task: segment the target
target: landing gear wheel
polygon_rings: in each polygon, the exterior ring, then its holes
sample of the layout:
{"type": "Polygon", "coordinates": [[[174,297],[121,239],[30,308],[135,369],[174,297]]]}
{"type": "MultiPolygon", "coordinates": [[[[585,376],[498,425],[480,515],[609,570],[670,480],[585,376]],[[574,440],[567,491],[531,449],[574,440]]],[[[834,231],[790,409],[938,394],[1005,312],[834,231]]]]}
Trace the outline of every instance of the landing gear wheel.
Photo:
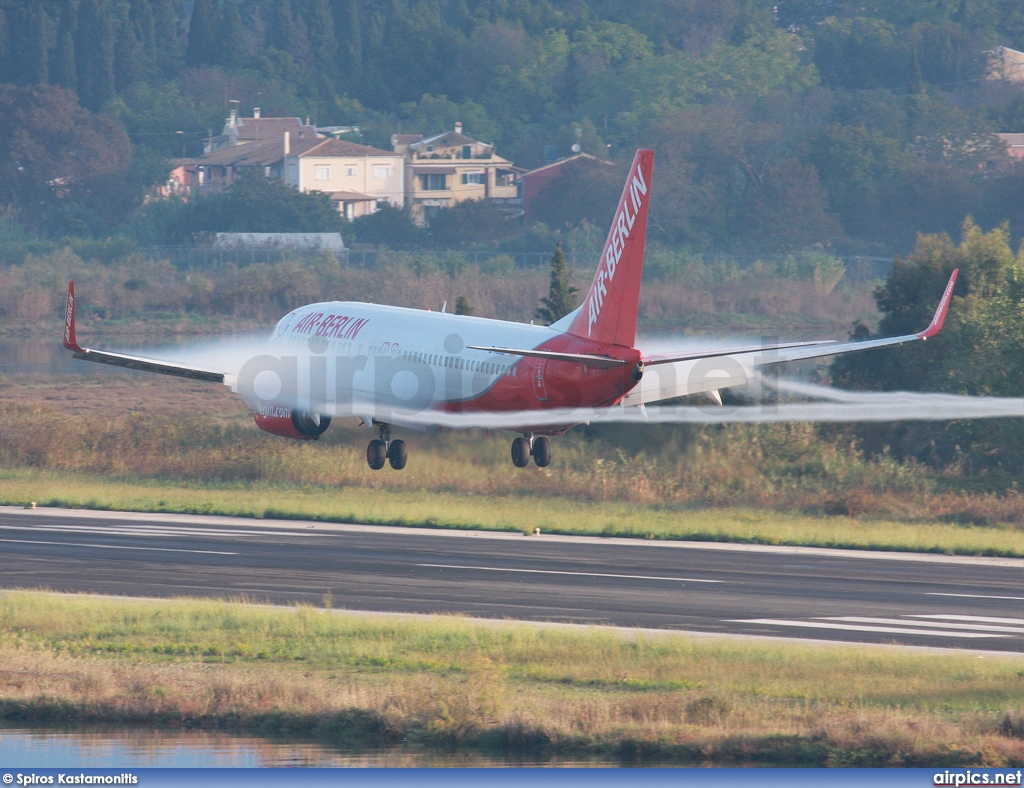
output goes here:
{"type": "Polygon", "coordinates": [[[535,463],[539,467],[545,467],[549,465],[551,458],[551,448],[549,438],[541,436],[534,439],[532,451],[535,463]]]}
{"type": "Polygon", "coordinates": [[[387,458],[392,468],[396,470],[402,470],[406,465],[408,455],[405,442],[401,440],[392,440],[387,450],[387,458]]]}
{"type": "Polygon", "coordinates": [[[511,453],[513,464],[517,467],[526,467],[529,461],[530,450],[528,441],[523,437],[518,437],[512,441],[511,453]]]}
{"type": "Polygon", "coordinates": [[[384,442],[376,439],[369,442],[366,455],[368,466],[374,470],[379,470],[383,468],[386,460],[386,450],[384,442]]]}

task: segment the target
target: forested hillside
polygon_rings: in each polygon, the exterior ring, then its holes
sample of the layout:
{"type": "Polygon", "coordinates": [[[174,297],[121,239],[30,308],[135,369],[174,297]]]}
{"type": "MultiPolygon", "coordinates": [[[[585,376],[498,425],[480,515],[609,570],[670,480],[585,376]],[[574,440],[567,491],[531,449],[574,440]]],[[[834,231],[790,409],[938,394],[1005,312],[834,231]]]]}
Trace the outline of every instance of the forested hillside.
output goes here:
{"type": "MultiPolygon", "coordinates": [[[[54,235],[115,233],[174,156],[199,153],[202,137],[221,126],[230,100],[238,100],[243,113],[258,105],[265,115],[307,115],[317,124],[359,124],[365,142],[386,146],[393,131],[434,133],[461,119],[468,134],[496,144],[500,153],[527,167],[543,163],[546,145],[565,155],[577,140],[584,150],[620,162],[641,144],[655,148],[659,161],[652,218],[655,241],[699,249],[765,252],[823,245],[856,252],[894,253],[910,251],[917,232],[955,231],[969,213],[985,228],[1009,218],[1014,239],[1024,225],[1024,177],[991,133],[1024,131],[1024,83],[985,79],[989,51],[1000,45],[1024,50],[1024,5],[1017,0],[878,0],[871,2],[800,0],[477,0],[0,0],[0,82],[20,87],[0,94],[0,197],[22,224],[54,235]],[[55,149],[54,135],[79,136],[78,126],[103,130],[104,156],[91,147],[78,157],[78,180],[24,167],[55,149]],[[89,113],[112,119],[128,136],[112,131],[89,113]],[[119,185],[116,200],[104,198],[111,179],[119,185]]],[[[554,229],[603,220],[596,198],[578,204],[569,196],[545,219],[554,229]]],[[[610,182],[574,185],[599,195],[618,188],[610,182]]]]}

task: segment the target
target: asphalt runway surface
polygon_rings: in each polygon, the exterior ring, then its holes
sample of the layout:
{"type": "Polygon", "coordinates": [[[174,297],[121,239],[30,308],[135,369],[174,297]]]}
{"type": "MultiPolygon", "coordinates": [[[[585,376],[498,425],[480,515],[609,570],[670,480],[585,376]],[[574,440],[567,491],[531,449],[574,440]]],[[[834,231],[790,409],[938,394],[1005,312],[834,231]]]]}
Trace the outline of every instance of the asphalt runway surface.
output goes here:
{"type": "Polygon", "coordinates": [[[413,613],[458,613],[478,617],[678,630],[709,634],[746,635],[1024,653],[1024,561],[1020,560],[550,536],[248,520],[217,517],[136,514],[0,507],[0,587],[151,597],[245,598],[253,602],[321,604],[328,593],[335,606],[352,610],[413,613]]]}

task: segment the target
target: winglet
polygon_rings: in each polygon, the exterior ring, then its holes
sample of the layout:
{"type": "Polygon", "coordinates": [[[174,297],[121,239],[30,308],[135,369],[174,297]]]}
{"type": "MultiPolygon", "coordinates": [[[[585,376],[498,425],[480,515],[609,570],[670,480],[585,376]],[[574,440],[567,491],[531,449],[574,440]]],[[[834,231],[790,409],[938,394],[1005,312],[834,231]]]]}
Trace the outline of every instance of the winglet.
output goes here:
{"type": "Polygon", "coordinates": [[[955,269],[952,273],[945,290],[930,324],[927,329],[917,334],[920,339],[925,340],[939,333],[943,326],[959,271],[959,269],[955,269]]]}
{"type": "Polygon", "coordinates": [[[72,351],[79,352],[83,349],[78,345],[76,337],[75,312],[74,281],[70,281],[68,287],[66,311],[66,317],[63,342],[65,348],[72,351]]]}

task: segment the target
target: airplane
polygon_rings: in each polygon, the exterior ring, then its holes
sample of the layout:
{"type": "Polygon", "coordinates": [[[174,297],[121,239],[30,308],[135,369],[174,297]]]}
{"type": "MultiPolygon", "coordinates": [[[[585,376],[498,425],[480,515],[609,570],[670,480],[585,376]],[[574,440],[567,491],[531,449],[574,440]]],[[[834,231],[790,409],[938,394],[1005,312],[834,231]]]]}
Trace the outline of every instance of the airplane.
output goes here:
{"type": "Polygon", "coordinates": [[[779,363],[904,344],[933,337],[942,329],[958,274],[953,271],[929,326],[920,333],[855,342],[815,341],[645,354],[635,346],[642,270],[653,172],[654,151],[640,148],[635,154],[591,285],[581,306],[549,327],[401,307],[351,302],[321,302],[300,307],[283,316],[258,351],[236,369],[207,369],[177,362],[79,346],[76,336],[74,281],[69,283],[63,344],[76,359],[228,385],[253,410],[255,424],[267,433],[299,440],[317,440],[329,427],[332,416],[351,415],[378,432],[366,448],[369,468],[405,468],[408,454],[404,440],[391,438],[392,426],[414,428],[450,424],[454,414],[473,415],[472,426],[488,426],[520,433],[511,443],[511,458],[516,467],[550,465],[552,436],[562,434],[580,422],[552,423],[552,414],[590,408],[635,407],[700,393],[721,405],[720,389],[745,385],[759,369],[779,363]]]}

